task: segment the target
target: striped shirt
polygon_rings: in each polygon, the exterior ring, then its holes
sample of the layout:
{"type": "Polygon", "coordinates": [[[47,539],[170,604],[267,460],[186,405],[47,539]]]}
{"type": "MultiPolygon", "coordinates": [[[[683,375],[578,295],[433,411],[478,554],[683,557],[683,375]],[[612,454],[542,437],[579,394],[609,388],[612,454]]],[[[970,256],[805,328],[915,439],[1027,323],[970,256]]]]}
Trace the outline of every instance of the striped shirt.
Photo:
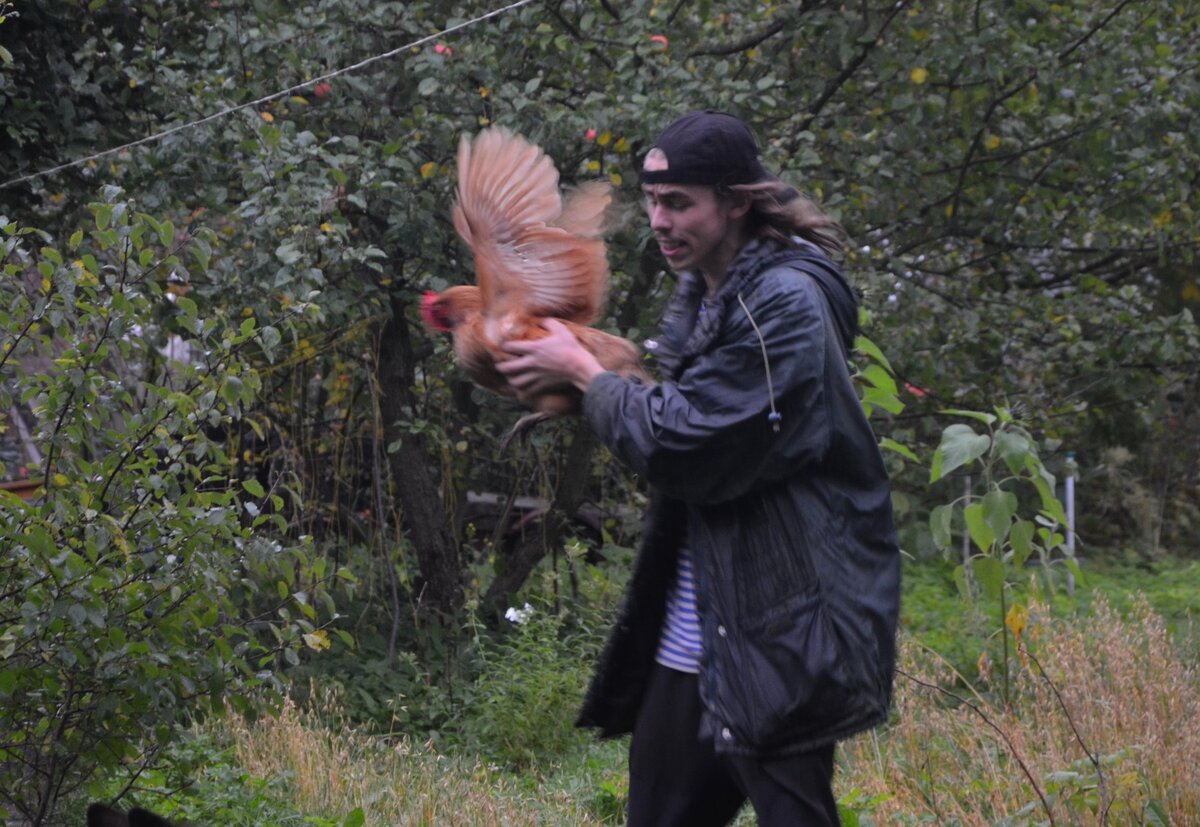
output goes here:
{"type": "Polygon", "coordinates": [[[696,606],[692,556],[686,548],[681,550],[675,580],[668,594],[666,616],[656,655],[656,662],[671,669],[692,674],[698,673],[701,653],[701,641],[700,626],[696,606]]]}

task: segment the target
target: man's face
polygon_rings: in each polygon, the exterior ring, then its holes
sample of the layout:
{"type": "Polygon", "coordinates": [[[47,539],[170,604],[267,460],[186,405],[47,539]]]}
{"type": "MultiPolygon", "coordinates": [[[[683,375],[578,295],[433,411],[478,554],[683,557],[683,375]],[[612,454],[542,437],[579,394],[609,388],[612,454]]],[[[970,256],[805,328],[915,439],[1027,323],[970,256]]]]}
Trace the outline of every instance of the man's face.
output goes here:
{"type": "Polygon", "coordinates": [[[733,213],[740,214],[734,202],[719,199],[712,186],[672,184],[647,184],[642,187],[650,227],[663,255],[672,269],[678,272],[697,268],[707,277],[719,279],[741,243],[730,223],[733,213]]]}

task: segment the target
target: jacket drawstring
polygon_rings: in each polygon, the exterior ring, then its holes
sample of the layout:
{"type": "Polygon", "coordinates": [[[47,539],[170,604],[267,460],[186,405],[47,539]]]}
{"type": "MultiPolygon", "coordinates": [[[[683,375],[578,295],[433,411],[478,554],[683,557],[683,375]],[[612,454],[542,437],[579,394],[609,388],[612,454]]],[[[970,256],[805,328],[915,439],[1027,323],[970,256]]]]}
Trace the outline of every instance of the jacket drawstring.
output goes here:
{"type": "Polygon", "coordinates": [[[768,420],[771,424],[775,433],[779,433],[782,416],[776,409],[772,378],[767,351],[764,338],[757,324],[744,301],[739,291],[736,295],[739,303],[746,314],[760,343],[766,378],[769,400],[770,413],[768,415],[768,420]]]}

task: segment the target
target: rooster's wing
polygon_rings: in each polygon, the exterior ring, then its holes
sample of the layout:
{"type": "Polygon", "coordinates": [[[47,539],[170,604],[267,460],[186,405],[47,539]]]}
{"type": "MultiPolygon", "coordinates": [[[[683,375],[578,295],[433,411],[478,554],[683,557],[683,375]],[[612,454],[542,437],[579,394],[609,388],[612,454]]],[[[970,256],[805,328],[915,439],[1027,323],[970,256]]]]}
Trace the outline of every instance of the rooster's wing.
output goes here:
{"type": "Polygon", "coordinates": [[[552,161],[537,147],[501,127],[492,127],[472,139],[462,137],[458,153],[458,198],[453,210],[455,228],[474,254],[477,280],[482,294],[484,316],[491,320],[505,320],[518,316],[550,316],[586,325],[598,319],[608,287],[606,247],[602,237],[605,211],[612,198],[608,184],[591,184],[577,190],[564,206],[558,187],[558,173],[552,161]]]}

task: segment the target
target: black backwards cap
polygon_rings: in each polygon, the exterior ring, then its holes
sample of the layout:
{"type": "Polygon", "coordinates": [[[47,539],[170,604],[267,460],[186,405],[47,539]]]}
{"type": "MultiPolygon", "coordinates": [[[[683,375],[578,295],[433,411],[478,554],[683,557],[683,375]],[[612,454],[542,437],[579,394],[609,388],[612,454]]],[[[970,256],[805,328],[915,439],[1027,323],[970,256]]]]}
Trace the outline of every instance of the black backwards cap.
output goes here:
{"type": "Polygon", "coordinates": [[[639,180],[641,184],[673,183],[717,186],[746,184],[775,179],[762,165],[754,138],[745,123],[732,115],[710,109],[688,113],[662,131],[646,159],[657,158],[662,164],[662,169],[641,170],[639,180]]]}

